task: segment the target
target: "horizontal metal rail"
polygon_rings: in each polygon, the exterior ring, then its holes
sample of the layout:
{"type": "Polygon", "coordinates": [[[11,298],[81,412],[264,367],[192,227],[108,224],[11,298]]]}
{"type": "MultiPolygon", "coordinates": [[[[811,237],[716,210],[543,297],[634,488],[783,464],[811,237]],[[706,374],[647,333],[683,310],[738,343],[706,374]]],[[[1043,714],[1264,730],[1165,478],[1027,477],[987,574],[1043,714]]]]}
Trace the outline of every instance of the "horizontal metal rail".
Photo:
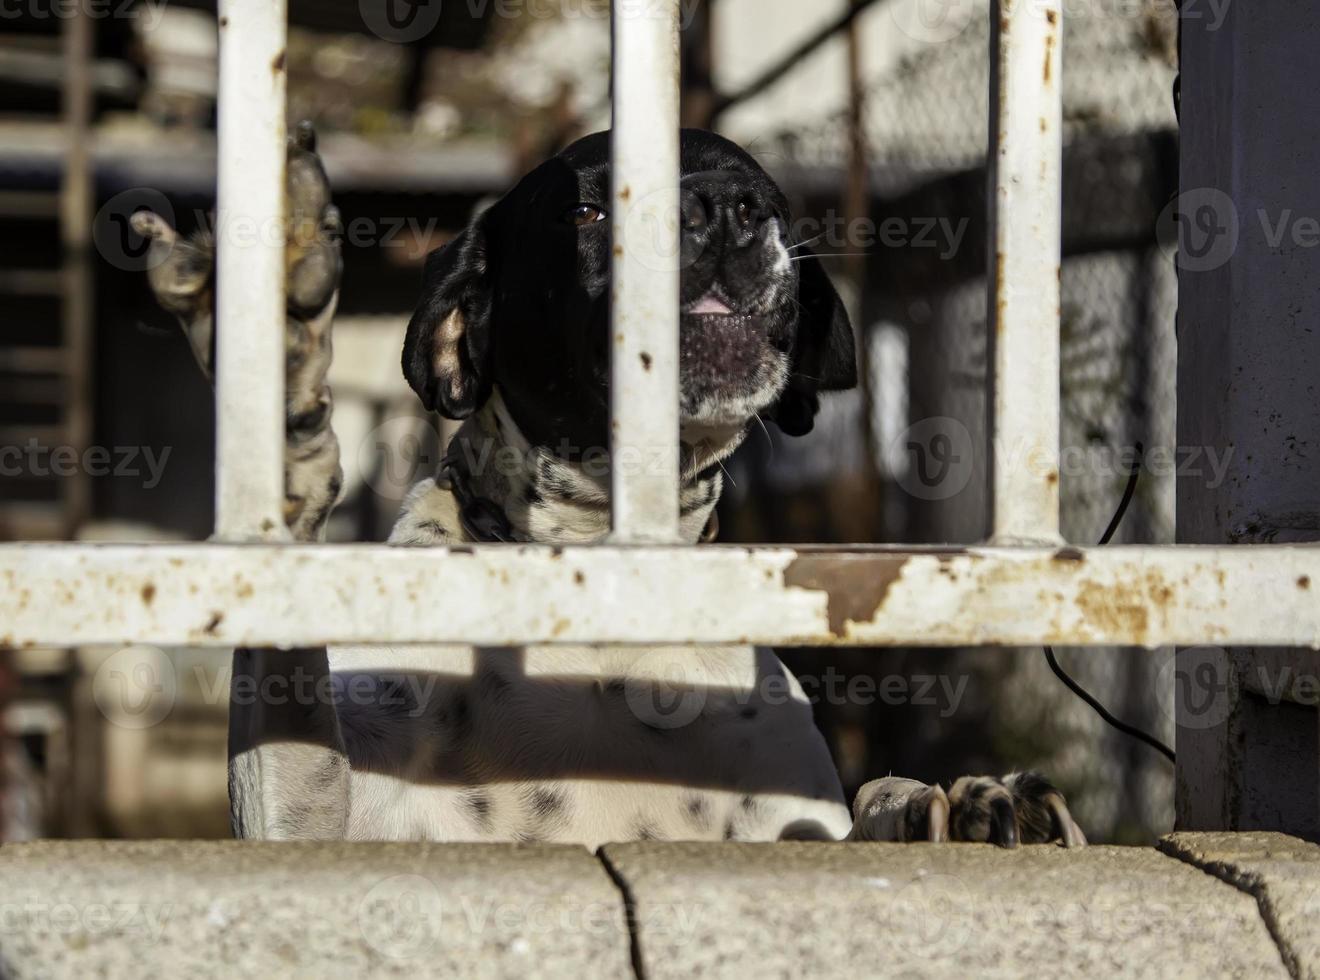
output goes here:
{"type": "Polygon", "coordinates": [[[462,643],[475,645],[750,643],[782,645],[1190,645],[1204,644],[1320,647],[1320,546],[900,549],[815,549],[712,547],[485,547],[417,549],[378,546],[178,545],[34,545],[0,545],[0,646],[145,643],[203,646],[462,643]]]}

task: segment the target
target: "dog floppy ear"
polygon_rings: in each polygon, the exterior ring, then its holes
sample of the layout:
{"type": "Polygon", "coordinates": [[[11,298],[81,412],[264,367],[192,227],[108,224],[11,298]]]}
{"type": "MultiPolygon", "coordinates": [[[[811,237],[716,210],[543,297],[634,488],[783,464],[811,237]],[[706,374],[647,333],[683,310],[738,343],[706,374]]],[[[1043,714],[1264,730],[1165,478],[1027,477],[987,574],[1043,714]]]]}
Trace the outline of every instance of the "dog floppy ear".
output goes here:
{"type": "Polygon", "coordinates": [[[800,273],[799,295],[800,315],[788,382],[785,390],[771,410],[771,416],[787,435],[801,436],[811,432],[819,406],[818,392],[850,389],[858,383],[855,347],[849,316],[839,295],[817,257],[813,254],[798,261],[800,273]]]}
{"type": "Polygon", "coordinates": [[[423,279],[422,296],[408,326],[402,358],[403,375],[428,409],[455,420],[467,419],[485,400],[490,390],[489,363],[493,293],[489,280],[485,219],[483,215],[458,237],[427,257],[423,279]]]}

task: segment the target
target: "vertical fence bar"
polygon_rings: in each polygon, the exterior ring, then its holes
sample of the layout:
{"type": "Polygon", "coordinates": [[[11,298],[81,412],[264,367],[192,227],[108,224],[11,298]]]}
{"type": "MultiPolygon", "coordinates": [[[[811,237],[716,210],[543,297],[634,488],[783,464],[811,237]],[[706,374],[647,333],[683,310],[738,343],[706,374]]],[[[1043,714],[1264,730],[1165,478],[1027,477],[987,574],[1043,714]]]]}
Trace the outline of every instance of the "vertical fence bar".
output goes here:
{"type": "Polygon", "coordinates": [[[231,540],[279,537],[284,530],[283,507],[285,292],[283,215],[286,156],[285,96],[286,0],[222,0],[219,7],[218,192],[215,232],[217,246],[216,349],[217,407],[216,536],[231,540]]]}
{"type": "Polygon", "coordinates": [[[679,0],[644,4],[615,0],[613,11],[613,297],[611,410],[612,414],[612,487],[614,540],[626,543],[670,543],[678,540],[679,422],[678,418],[679,236],[679,0]]]}
{"type": "Polygon", "coordinates": [[[989,331],[991,376],[989,412],[992,540],[1001,543],[1058,540],[1059,531],[1061,180],[1062,134],[1060,59],[1062,20],[1061,0],[995,0],[991,7],[992,29],[990,115],[991,249],[989,331]]]}
{"type": "MultiPolygon", "coordinates": [[[[62,115],[69,142],[60,197],[62,246],[64,257],[62,323],[67,389],[65,441],[81,458],[91,439],[92,423],[91,323],[93,315],[94,289],[91,253],[94,180],[90,146],[94,106],[93,87],[95,24],[88,8],[76,4],[63,24],[64,77],[62,115]]],[[[78,473],[61,479],[64,535],[71,537],[90,514],[90,480],[80,467],[78,473]]]]}

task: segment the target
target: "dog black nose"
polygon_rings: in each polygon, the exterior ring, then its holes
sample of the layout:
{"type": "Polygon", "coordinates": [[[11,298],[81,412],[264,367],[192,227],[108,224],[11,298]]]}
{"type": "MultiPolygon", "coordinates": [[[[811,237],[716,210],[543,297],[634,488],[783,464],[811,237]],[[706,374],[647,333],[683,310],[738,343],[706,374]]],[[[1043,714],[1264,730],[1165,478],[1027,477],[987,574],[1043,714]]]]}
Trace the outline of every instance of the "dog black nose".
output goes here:
{"type": "Polygon", "coordinates": [[[744,248],[756,241],[762,228],[771,216],[765,199],[742,174],[730,172],[709,172],[684,176],[681,185],[681,220],[685,248],[700,250],[713,245],[744,248]]]}

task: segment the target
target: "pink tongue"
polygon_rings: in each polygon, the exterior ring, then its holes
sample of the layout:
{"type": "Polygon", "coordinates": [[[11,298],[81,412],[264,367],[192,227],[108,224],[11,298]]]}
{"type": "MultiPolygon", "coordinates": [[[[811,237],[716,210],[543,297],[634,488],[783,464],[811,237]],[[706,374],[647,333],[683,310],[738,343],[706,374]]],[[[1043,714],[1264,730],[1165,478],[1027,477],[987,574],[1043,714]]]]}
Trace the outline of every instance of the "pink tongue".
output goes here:
{"type": "Polygon", "coordinates": [[[708,293],[704,296],[688,311],[693,314],[731,315],[733,311],[713,294],[708,293]]]}

